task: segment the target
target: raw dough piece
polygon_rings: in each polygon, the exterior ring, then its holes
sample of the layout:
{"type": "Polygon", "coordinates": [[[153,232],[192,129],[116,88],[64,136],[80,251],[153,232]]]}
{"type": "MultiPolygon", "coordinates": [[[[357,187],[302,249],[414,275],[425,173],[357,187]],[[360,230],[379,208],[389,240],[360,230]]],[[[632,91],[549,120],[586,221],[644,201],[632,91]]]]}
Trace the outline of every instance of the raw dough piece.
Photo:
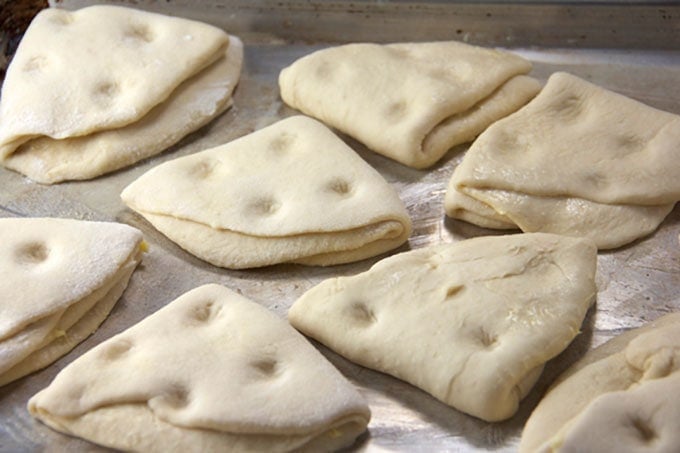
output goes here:
{"type": "Polygon", "coordinates": [[[304,294],[289,310],[289,320],[293,326],[351,360],[407,381],[457,409],[488,421],[499,421],[510,417],[517,411],[520,400],[528,393],[542,372],[544,363],[564,350],[576,335],[596,293],[594,278],[596,263],[596,248],[590,241],[540,233],[492,237],[483,237],[412,251],[384,259],[362,274],[327,280],[304,294]]]}
{"type": "Polygon", "coordinates": [[[104,320],[123,292],[133,271],[141,259],[142,248],[142,234],[128,225],[52,218],[2,218],[0,222],[0,266],[3,270],[3,276],[0,280],[0,292],[3,296],[0,305],[3,314],[0,318],[0,386],[46,366],[64,355],[93,332],[104,320]]]}
{"type": "Polygon", "coordinates": [[[538,231],[589,237],[601,248],[618,247],[654,231],[680,198],[680,181],[676,176],[679,169],[675,153],[680,143],[680,117],[645,105],[565,73],[552,74],[544,90],[524,108],[490,127],[475,141],[450,181],[445,202],[447,215],[493,228],[507,228],[515,225],[526,232],[538,231]]]}
{"type": "Polygon", "coordinates": [[[31,414],[55,429],[116,449],[154,452],[259,451],[278,452],[295,450],[328,451],[348,446],[366,429],[370,416],[369,408],[356,390],[325,358],[288,324],[266,309],[219,285],[206,285],[188,292],[131,328],[97,346],[64,369],[47,388],[32,398],[27,405],[31,414]]]}
{"type": "Polygon", "coordinates": [[[587,354],[560,377],[540,402],[525,425],[520,446],[520,452],[548,451],[572,452],[593,451],[675,452],[680,450],[680,312],[662,317],[641,328],[624,333],[587,354]]]}
{"type": "Polygon", "coordinates": [[[66,179],[84,179],[111,171],[160,151],[202,125],[226,109],[239,74],[242,56],[240,43],[221,30],[203,23],[120,7],[99,5],[72,12],[52,8],[41,11],[30,25],[7,72],[0,105],[0,161],[12,168],[27,172],[41,182],[56,182],[66,179]],[[69,161],[63,167],[57,164],[64,154],[69,161]],[[24,154],[20,159],[10,159],[14,153],[24,154]]]}
{"type": "Polygon", "coordinates": [[[224,57],[180,85],[165,101],[158,105],[137,122],[118,128],[97,132],[83,136],[57,140],[47,137],[36,138],[23,144],[2,162],[6,167],[24,174],[35,181],[48,184],[69,180],[90,179],[129,165],[167,149],[187,135],[205,125],[232,105],[231,95],[239,79],[243,57],[243,45],[238,38],[230,35],[230,42],[224,57]]]}
{"type": "Polygon", "coordinates": [[[516,55],[455,42],[434,42],[430,43],[405,43],[385,45],[369,44],[352,44],[325,49],[299,59],[280,73],[279,82],[282,99],[291,106],[315,117],[362,142],[370,149],[414,168],[426,168],[438,161],[451,147],[472,139],[494,121],[515,111],[531,99],[540,89],[538,82],[528,77],[514,77],[531,71],[531,63],[516,55]]]}
{"type": "Polygon", "coordinates": [[[151,170],[127,187],[121,195],[126,204],[141,214],[159,230],[189,252],[215,265],[230,268],[258,267],[283,262],[293,262],[314,265],[329,265],[360,260],[391,250],[407,240],[411,230],[411,221],[395,190],[371,167],[319,122],[297,115],[222,146],[167,162],[151,170]]]}

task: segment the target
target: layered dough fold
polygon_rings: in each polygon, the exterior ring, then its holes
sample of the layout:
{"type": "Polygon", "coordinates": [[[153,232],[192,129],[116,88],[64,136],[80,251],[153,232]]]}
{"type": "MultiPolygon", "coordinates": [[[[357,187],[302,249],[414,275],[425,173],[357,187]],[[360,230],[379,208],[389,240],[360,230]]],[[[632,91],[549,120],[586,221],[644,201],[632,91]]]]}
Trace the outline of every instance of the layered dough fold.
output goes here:
{"type": "Polygon", "coordinates": [[[279,82],[282,99],[289,105],[355,138],[374,151],[414,168],[426,168],[438,161],[451,147],[471,140],[493,122],[515,111],[531,99],[541,89],[537,81],[524,75],[531,70],[531,63],[517,55],[455,42],[434,42],[430,43],[366,44],[352,44],[324,49],[299,59],[280,73],[279,82]]]}
{"type": "Polygon", "coordinates": [[[139,231],[126,225],[51,218],[6,218],[0,220],[0,262],[6,271],[0,285],[3,296],[2,308],[3,316],[0,322],[0,386],[46,366],[64,355],[93,332],[104,320],[122,294],[142,254],[142,236],[139,231]]]}
{"type": "Polygon", "coordinates": [[[578,333],[583,319],[595,296],[596,249],[590,241],[547,234],[528,234],[478,238],[406,252],[380,261],[368,271],[354,276],[330,279],[311,289],[295,302],[288,313],[293,326],[358,364],[384,372],[404,380],[426,391],[445,403],[467,413],[488,421],[498,421],[511,417],[542,372],[544,363],[564,350],[578,333]]]}
{"type": "Polygon", "coordinates": [[[411,221],[395,190],[372,168],[319,122],[298,115],[224,145],[165,163],[153,169],[128,186],[120,196],[127,205],[142,215],[160,231],[189,252],[215,265],[230,268],[246,268],[288,262],[316,265],[329,265],[359,260],[391,250],[407,241],[411,228],[411,221]]]}
{"type": "Polygon", "coordinates": [[[370,417],[368,406],[354,387],[310,344],[288,324],[266,309],[219,285],[206,285],[190,291],[127,330],[92,349],[63,370],[49,386],[31,399],[28,406],[31,414],[55,429],[113,448],[138,451],[273,451],[330,451],[351,445],[366,428],[370,417]]]}
{"type": "Polygon", "coordinates": [[[445,200],[446,215],[491,228],[519,228],[526,232],[542,231],[590,238],[602,249],[619,247],[654,231],[680,198],[680,182],[677,178],[675,151],[680,144],[680,117],[650,107],[599,87],[566,73],[553,74],[541,93],[524,108],[491,126],[473,144],[451,178],[445,200]]]}
{"type": "Polygon", "coordinates": [[[672,452],[680,450],[680,313],[675,313],[664,316],[649,324],[622,334],[590,352],[560,376],[538,405],[525,425],[519,452],[642,451],[672,452]]]}
{"type": "Polygon", "coordinates": [[[242,42],[207,24],[115,6],[93,6],[73,12],[47,8],[37,15],[27,31],[7,72],[0,105],[0,161],[4,166],[20,172],[41,183],[54,183],[66,180],[89,179],[118,169],[163,151],[226,110],[232,104],[231,97],[240,75],[243,57],[242,42]]]}

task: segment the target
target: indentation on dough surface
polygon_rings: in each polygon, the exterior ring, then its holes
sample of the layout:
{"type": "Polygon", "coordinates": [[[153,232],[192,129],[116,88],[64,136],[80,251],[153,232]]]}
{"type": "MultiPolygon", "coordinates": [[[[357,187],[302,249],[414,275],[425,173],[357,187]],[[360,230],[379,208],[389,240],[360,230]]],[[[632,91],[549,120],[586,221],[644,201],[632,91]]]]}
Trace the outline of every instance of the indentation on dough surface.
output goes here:
{"type": "Polygon", "coordinates": [[[221,306],[217,304],[213,301],[206,301],[200,304],[194,305],[191,311],[191,316],[193,320],[198,321],[202,323],[210,321],[216,318],[219,314],[221,310],[221,306]]]}
{"type": "Polygon", "coordinates": [[[446,299],[451,298],[457,296],[464,287],[464,285],[453,285],[449,287],[448,287],[446,291],[446,299]]]}
{"type": "Polygon", "coordinates": [[[46,56],[42,55],[37,55],[32,57],[27,60],[23,67],[23,71],[28,73],[32,73],[42,71],[47,65],[48,60],[46,56]]]}
{"type": "Polygon", "coordinates": [[[71,24],[74,20],[73,14],[67,11],[59,10],[52,10],[51,15],[49,21],[54,24],[59,25],[66,25],[71,24]]]}
{"type": "Polygon", "coordinates": [[[217,164],[216,162],[209,159],[204,159],[189,167],[187,172],[189,176],[195,178],[200,179],[204,179],[210,176],[213,172],[217,164]]]}
{"type": "Polygon", "coordinates": [[[248,211],[256,215],[270,215],[275,213],[280,207],[280,205],[274,197],[267,196],[263,196],[255,199],[250,202],[247,207],[248,211]]]}
{"type": "Polygon", "coordinates": [[[391,103],[387,105],[385,109],[385,113],[386,117],[392,121],[397,121],[404,117],[406,113],[407,108],[407,104],[405,100],[400,100],[391,103]]]}
{"type": "Polygon", "coordinates": [[[334,178],[327,183],[326,187],[327,191],[340,195],[348,195],[352,190],[352,186],[350,182],[342,178],[334,178]]]}
{"type": "Polygon", "coordinates": [[[250,365],[260,376],[265,377],[273,377],[279,374],[280,369],[278,361],[276,359],[269,357],[261,358],[250,363],[250,365]]]}
{"type": "Polygon", "coordinates": [[[490,348],[496,346],[498,342],[497,336],[491,333],[483,327],[481,327],[476,331],[475,335],[477,340],[482,346],[486,348],[490,348]]]}
{"type": "Polygon", "coordinates": [[[449,74],[450,76],[450,71],[447,71],[446,68],[440,67],[435,67],[427,72],[427,75],[432,78],[438,80],[446,80],[450,79],[449,74]]]}
{"type": "Polygon", "coordinates": [[[571,94],[564,99],[557,102],[553,105],[553,109],[559,114],[567,119],[575,118],[581,113],[583,104],[583,100],[577,95],[571,94]]]}
{"type": "Polygon", "coordinates": [[[174,383],[166,389],[161,397],[166,404],[170,406],[175,408],[179,408],[184,407],[188,405],[190,400],[190,394],[188,389],[182,384],[174,383]]]}
{"type": "Polygon", "coordinates": [[[85,392],[85,388],[84,385],[80,384],[73,383],[68,389],[67,396],[69,400],[72,400],[77,401],[83,398],[85,392]]]}
{"type": "Polygon", "coordinates": [[[96,84],[93,89],[93,95],[97,102],[101,105],[105,107],[110,105],[114,97],[118,94],[119,90],[119,86],[115,81],[107,80],[103,80],[96,84]]]}
{"type": "Polygon", "coordinates": [[[49,258],[50,251],[46,244],[42,242],[35,241],[22,244],[16,249],[15,254],[16,259],[19,263],[35,265],[45,261],[49,258]]]}
{"type": "Polygon", "coordinates": [[[295,135],[290,133],[284,132],[272,140],[270,144],[270,147],[273,151],[281,153],[290,150],[295,141],[295,135]]]}
{"type": "Polygon", "coordinates": [[[377,319],[374,313],[364,302],[356,301],[349,305],[348,309],[349,311],[349,315],[355,320],[362,324],[371,324],[377,322],[377,319]]]}
{"type": "Polygon", "coordinates": [[[110,343],[103,349],[102,353],[102,357],[106,360],[115,360],[120,358],[131,349],[133,344],[130,340],[124,339],[119,339],[110,343]]]}
{"type": "Polygon", "coordinates": [[[636,436],[644,443],[650,443],[657,439],[658,435],[654,429],[647,421],[640,418],[636,416],[631,419],[631,427],[636,431],[636,436]]]}
{"type": "Polygon", "coordinates": [[[596,187],[601,187],[607,184],[607,177],[602,173],[598,171],[588,171],[584,173],[584,177],[588,182],[596,187]]]}
{"type": "Polygon", "coordinates": [[[146,43],[150,42],[154,40],[154,34],[148,25],[140,23],[133,23],[128,25],[125,29],[123,33],[124,37],[132,41],[142,42],[146,43]]]}
{"type": "Polygon", "coordinates": [[[626,155],[642,151],[646,143],[644,139],[638,135],[634,134],[624,134],[616,136],[616,148],[620,153],[622,155],[626,155]]]}
{"type": "Polygon", "coordinates": [[[326,61],[324,61],[320,63],[316,69],[315,74],[317,78],[322,79],[328,79],[332,72],[330,63],[326,61]]]}

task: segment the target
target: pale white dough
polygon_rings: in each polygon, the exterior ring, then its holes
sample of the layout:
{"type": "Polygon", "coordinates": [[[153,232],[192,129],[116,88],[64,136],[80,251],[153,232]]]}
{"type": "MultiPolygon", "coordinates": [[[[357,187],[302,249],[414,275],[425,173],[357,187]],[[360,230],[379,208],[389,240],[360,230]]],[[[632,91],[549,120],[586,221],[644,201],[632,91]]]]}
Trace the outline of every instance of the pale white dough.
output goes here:
{"type": "Polygon", "coordinates": [[[149,171],[127,187],[121,195],[124,202],[143,216],[168,237],[193,254],[216,265],[231,268],[257,267],[283,262],[328,265],[358,260],[391,250],[406,241],[411,231],[411,221],[395,190],[372,168],[320,122],[297,115],[224,145],[165,163],[149,171]]]}
{"type": "Polygon", "coordinates": [[[31,399],[27,405],[31,414],[55,429],[113,448],[138,451],[329,451],[350,445],[366,429],[370,416],[369,408],[358,392],[319,352],[288,324],[266,309],[220,285],[206,285],[188,292],[132,327],[92,349],[61,371],[50,385],[31,399]]]}
{"type": "Polygon", "coordinates": [[[511,417],[542,372],[544,363],[564,350],[577,334],[596,293],[594,279],[596,264],[596,248],[590,241],[542,233],[483,237],[406,252],[380,261],[368,271],[354,276],[330,279],[311,289],[295,302],[288,313],[293,326],[351,360],[367,367],[387,373],[411,383],[457,409],[488,421],[498,421],[511,417]]]}
{"type": "Polygon", "coordinates": [[[680,312],[664,316],[643,327],[626,332],[588,353],[559,378],[538,405],[525,425],[520,446],[520,452],[550,451],[569,452],[595,451],[674,452],[680,450],[680,312]]]}
{"type": "Polygon", "coordinates": [[[182,82],[222,56],[229,41],[227,34],[218,28],[198,22],[118,6],[96,5],[73,12],[52,8],[45,9],[36,16],[27,30],[8,69],[3,86],[0,108],[0,156],[4,158],[22,143],[35,136],[47,136],[57,139],[85,135],[95,131],[123,126],[139,119],[168,96],[182,82]]]}
{"type": "Polygon", "coordinates": [[[415,168],[429,167],[441,158],[451,147],[470,140],[494,121],[518,109],[533,97],[540,88],[536,81],[527,77],[514,78],[531,70],[531,64],[517,55],[455,42],[432,42],[428,43],[370,44],[352,44],[324,49],[299,59],[280,73],[279,84],[282,98],[287,104],[352,136],[374,151],[415,168]]]}
{"type": "Polygon", "coordinates": [[[229,45],[223,57],[202,71],[185,81],[172,92],[169,97],[136,122],[117,128],[105,130],[82,136],[57,140],[47,137],[35,138],[23,144],[5,158],[3,165],[26,175],[34,181],[50,184],[66,180],[89,179],[116,170],[163,151],[205,124],[228,108],[232,103],[231,95],[239,79],[243,57],[243,45],[237,37],[230,36],[229,45]]]}
{"type": "Polygon", "coordinates": [[[0,386],[43,367],[66,353],[95,330],[108,314],[124,290],[133,271],[141,259],[142,237],[139,231],[126,225],[52,218],[2,218],[0,222],[0,264],[4,272],[0,284],[0,292],[4,295],[0,305],[3,315],[0,319],[0,386]]]}
{"type": "Polygon", "coordinates": [[[524,75],[519,75],[511,78],[497,89],[490,95],[476,104],[471,108],[465,111],[449,117],[433,128],[425,137],[422,144],[423,154],[440,157],[453,146],[471,141],[491,124],[497,120],[514,112],[523,106],[539,92],[541,87],[537,80],[524,75]]]}
{"type": "Polygon", "coordinates": [[[654,231],[680,198],[680,181],[676,176],[678,166],[675,151],[680,144],[680,117],[650,107],[565,73],[552,74],[542,92],[522,109],[489,127],[473,144],[451,178],[445,201],[446,215],[493,228],[507,228],[513,224],[527,232],[539,231],[587,237],[595,241],[600,249],[618,247],[654,231]]]}

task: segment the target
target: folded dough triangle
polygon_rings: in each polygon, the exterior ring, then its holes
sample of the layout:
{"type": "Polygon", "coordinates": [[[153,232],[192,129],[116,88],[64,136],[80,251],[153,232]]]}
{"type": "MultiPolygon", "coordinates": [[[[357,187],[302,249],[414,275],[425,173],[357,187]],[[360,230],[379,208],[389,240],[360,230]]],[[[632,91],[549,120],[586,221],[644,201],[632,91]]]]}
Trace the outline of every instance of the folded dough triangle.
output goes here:
{"type": "Polygon", "coordinates": [[[142,234],[128,225],[52,218],[2,218],[0,222],[0,266],[3,270],[3,277],[0,281],[0,292],[3,296],[0,306],[3,314],[0,318],[0,386],[48,365],[69,351],[93,332],[106,317],[124,290],[133,271],[141,259],[142,247],[142,234]]]}
{"type": "Polygon", "coordinates": [[[204,124],[229,107],[232,92],[239,77],[242,58],[242,43],[221,30],[204,23],[121,7],[97,5],[72,12],[52,8],[41,11],[30,25],[7,72],[0,104],[0,160],[5,166],[19,171],[40,182],[51,183],[71,179],[86,179],[115,170],[161,151],[204,124]]]}
{"type": "Polygon", "coordinates": [[[219,285],[205,285],[190,291],[127,330],[92,349],[63,370],[48,387],[33,397],[27,405],[31,414],[57,430],[117,449],[141,451],[309,451],[328,451],[349,445],[366,429],[370,416],[368,407],[358,392],[321,354],[288,324],[266,309],[219,285]]]}
{"type": "Polygon", "coordinates": [[[160,231],[189,252],[215,265],[230,268],[246,268],[288,262],[316,265],[329,265],[359,260],[391,250],[405,242],[411,232],[411,221],[395,190],[350,148],[319,122],[301,115],[280,121],[266,128],[221,146],[165,163],[149,171],[127,187],[120,196],[127,205],[142,215],[160,231]]]}
{"type": "Polygon", "coordinates": [[[536,80],[520,75],[530,72],[531,64],[517,55],[455,42],[433,42],[429,43],[369,44],[352,44],[324,49],[299,59],[280,73],[279,82],[282,99],[289,105],[350,135],[377,152],[414,168],[430,167],[453,146],[471,140],[494,121],[515,111],[532,98],[541,88],[536,80]]]}
{"type": "Polygon", "coordinates": [[[243,45],[237,37],[230,36],[229,45],[224,56],[181,84],[162,102],[136,122],[117,128],[99,131],[87,135],[56,140],[45,136],[27,141],[6,157],[2,163],[6,167],[19,172],[40,183],[50,184],[68,180],[89,179],[124,167],[161,152],[179,141],[187,135],[203,126],[232,105],[232,95],[240,76],[243,57],[243,45]]]}
{"type": "Polygon", "coordinates": [[[680,313],[672,313],[642,327],[622,334],[590,352],[561,375],[538,405],[525,425],[520,445],[519,452],[548,451],[648,451],[671,452],[680,450],[680,313]]]}
{"type": "Polygon", "coordinates": [[[450,180],[445,202],[446,212],[450,216],[494,228],[518,227],[527,232],[539,231],[589,237],[601,248],[618,247],[654,231],[680,198],[680,180],[676,177],[678,166],[675,154],[680,142],[680,117],[645,105],[597,86],[566,73],[557,73],[552,75],[542,92],[524,108],[491,126],[473,144],[450,180]]]}
{"type": "Polygon", "coordinates": [[[356,363],[400,378],[426,391],[445,403],[467,413],[488,421],[498,421],[511,417],[540,375],[545,362],[563,351],[576,335],[596,293],[594,278],[596,263],[596,248],[589,241],[561,236],[537,233],[492,237],[483,237],[407,252],[380,261],[368,271],[355,276],[330,279],[311,289],[293,304],[289,312],[289,320],[293,326],[356,363]]]}

